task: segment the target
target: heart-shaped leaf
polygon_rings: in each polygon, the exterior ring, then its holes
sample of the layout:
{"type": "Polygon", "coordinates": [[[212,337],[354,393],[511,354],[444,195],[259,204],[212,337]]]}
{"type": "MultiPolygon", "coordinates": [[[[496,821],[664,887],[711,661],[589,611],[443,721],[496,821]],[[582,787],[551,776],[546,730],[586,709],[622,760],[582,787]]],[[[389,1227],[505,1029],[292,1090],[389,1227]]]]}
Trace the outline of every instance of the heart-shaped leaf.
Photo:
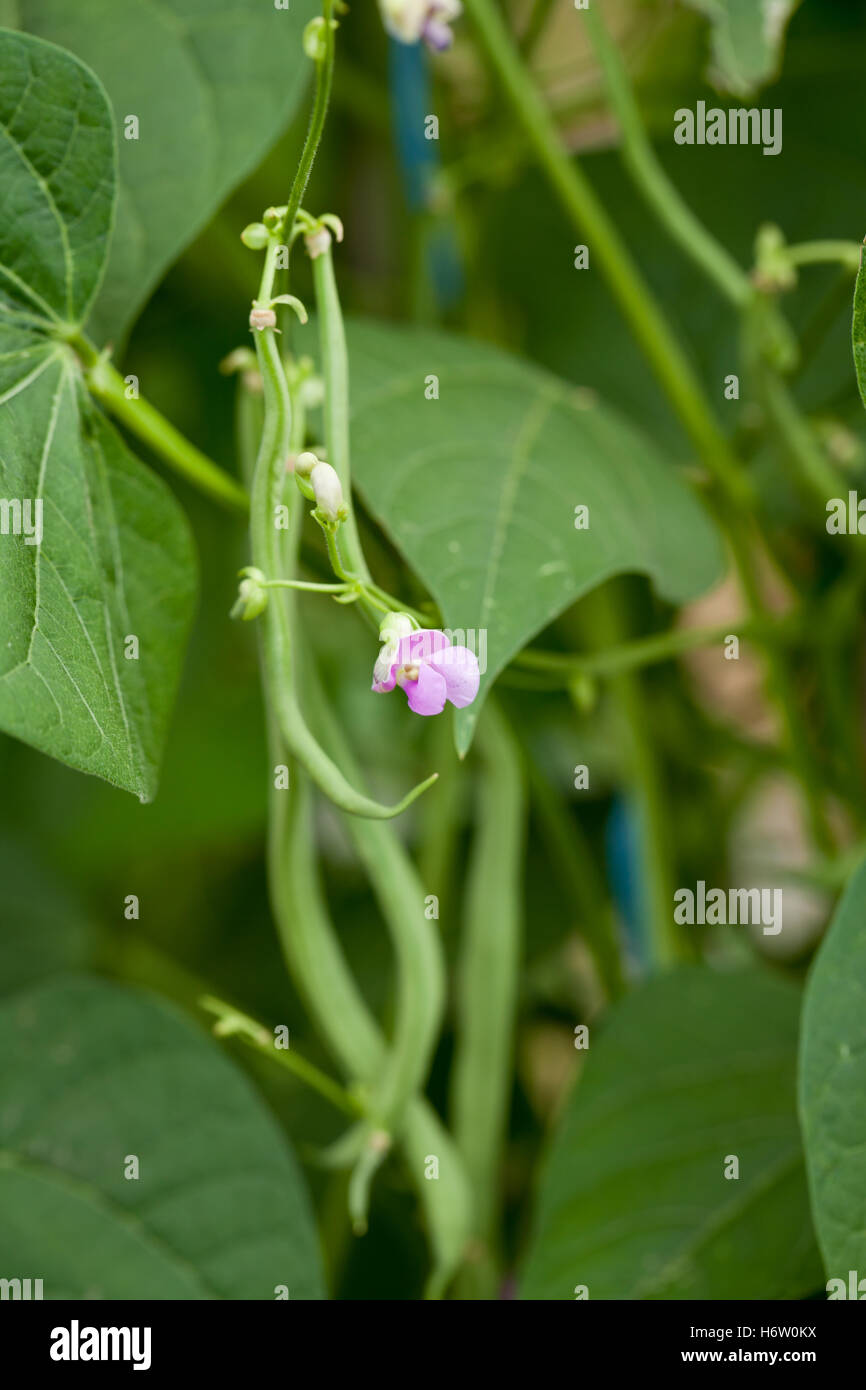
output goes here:
{"type": "Polygon", "coordinates": [[[311,68],[300,43],[303,26],[317,10],[312,0],[293,0],[285,9],[268,0],[126,0],[120,5],[116,0],[19,0],[19,27],[65,47],[87,64],[104,83],[112,105],[119,136],[119,194],[116,237],[89,331],[98,342],[121,339],[167,267],[205,224],[232,189],[256,165],[289,122],[301,98],[311,68]]]}
{"type": "Polygon", "coordinates": [[[712,26],[712,65],[709,77],[725,90],[745,96],[771,79],[777,73],[786,26],[801,0],[684,0],[688,5],[708,18],[712,26]]]}
{"type": "Polygon", "coordinates": [[[42,1277],[45,1299],[274,1299],[283,1285],[291,1299],[323,1297],[320,1259],[305,1188],[294,1158],[275,1124],[242,1075],[217,1047],[166,1005],[140,993],[77,975],[11,997],[0,1006],[0,1055],[11,1061],[0,1077],[0,1219],[4,1274],[42,1277]]]}
{"type": "Polygon", "coordinates": [[[803,1012],[800,1061],[800,1106],[815,1224],[828,1276],[845,1280],[846,1292],[850,1269],[866,1279],[866,993],[866,865],[861,866],[850,881],[816,957],[806,988],[803,1012]]]}
{"type": "Polygon", "coordinates": [[[112,126],[105,95],[92,74],[72,56],[39,40],[3,30],[0,34],[0,177],[7,211],[0,227],[0,623],[0,728],[77,768],[97,775],[150,800],[194,600],[194,558],[186,520],[166,486],[134,458],[86,394],[77,357],[68,341],[80,326],[99,283],[111,229],[114,185],[112,126]]]}
{"type": "Polygon", "coordinates": [[[795,1066],[799,992],[765,972],[718,973],[696,966],[650,981],[620,1002],[599,1031],[591,1028],[585,1070],[563,1114],[542,1181],[534,1233],[521,1286],[522,1297],[537,1299],[574,1299],[576,1286],[587,1286],[589,1299],[787,1299],[805,1296],[822,1284],[820,1262],[812,1233],[795,1102],[795,1066]]]}
{"type": "Polygon", "coordinates": [[[486,641],[486,667],[478,700],[455,716],[459,752],[468,749],[484,696],[499,670],[538,632],[579,597],[618,571],[647,572],[664,598],[681,603],[709,587],[721,575],[722,550],[714,524],[680,478],[649,441],[598,400],[530,364],[479,343],[434,333],[356,322],[349,325],[353,474],[371,511],[436,599],[448,628],[469,632],[478,652],[486,641]]]}

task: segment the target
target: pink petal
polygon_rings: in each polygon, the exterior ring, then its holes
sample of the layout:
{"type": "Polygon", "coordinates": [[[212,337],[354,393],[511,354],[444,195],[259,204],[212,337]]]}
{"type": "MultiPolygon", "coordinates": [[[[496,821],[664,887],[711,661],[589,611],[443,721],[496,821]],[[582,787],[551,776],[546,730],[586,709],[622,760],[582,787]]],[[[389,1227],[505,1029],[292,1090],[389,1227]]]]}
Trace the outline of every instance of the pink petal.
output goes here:
{"type": "Polygon", "coordinates": [[[384,659],[380,656],[374,667],[372,690],[376,693],[388,693],[394,689],[396,682],[396,672],[398,668],[397,664],[386,654],[384,659]]]}
{"type": "Polygon", "coordinates": [[[471,650],[461,645],[439,652],[430,663],[433,669],[443,676],[446,684],[446,697],[456,708],[462,708],[473,702],[478,693],[480,681],[480,672],[477,658],[471,650]]]}
{"type": "Polygon", "coordinates": [[[434,655],[450,646],[450,641],[444,633],[438,630],[422,630],[414,632],[400,640],[395,660],[398,665],[409,665],[429,661],[434,655]]]}
{"type": "Polygon", "coordinates": [[[409,706],[414,712],[424,716],[440,714],[444,709],[447,692],[446,679],[430,665],[421,664],[417,680],[411,681],[407,680],[404,685],[409,706]]]}

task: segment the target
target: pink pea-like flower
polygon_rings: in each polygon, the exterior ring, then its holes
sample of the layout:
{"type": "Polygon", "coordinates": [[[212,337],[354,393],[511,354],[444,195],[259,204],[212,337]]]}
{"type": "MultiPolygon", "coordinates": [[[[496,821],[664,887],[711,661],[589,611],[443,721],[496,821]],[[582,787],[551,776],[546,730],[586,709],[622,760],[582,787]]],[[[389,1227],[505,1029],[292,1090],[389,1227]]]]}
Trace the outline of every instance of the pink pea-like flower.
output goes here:
{"type": "Polygon", "coordinates": [[[480,674],[478,660],[471,650],[462,646],[453,646],[443,631],[422,629],[393,641],[386,641],[374,668],[373,692],[389,693],[397,684],[405,691],[410,708],[416,713],[426,716],[441,714],[448,700],[459,709],[469,705],[479,692],[480,674]]]}

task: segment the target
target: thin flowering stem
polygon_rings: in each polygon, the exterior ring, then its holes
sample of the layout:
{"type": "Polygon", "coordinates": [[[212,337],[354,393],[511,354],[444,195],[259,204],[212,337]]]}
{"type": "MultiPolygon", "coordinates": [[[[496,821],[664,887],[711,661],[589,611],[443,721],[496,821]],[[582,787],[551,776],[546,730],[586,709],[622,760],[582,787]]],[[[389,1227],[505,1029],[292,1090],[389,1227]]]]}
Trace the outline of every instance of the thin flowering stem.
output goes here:
{"type": "Polygon", "coordinates": [[[333,14],[335,0],[324,0],[320,26],[319,56],[315,58],[315,87],[312,111],[303,149],[293,181],[285,214],[285,232],[290,251],[295,220],[300,209],[324,129],[331,93],[335,56],[335,40],[333,14]]]}
{"type": "MultiPolygon", "coordinates": [[[[383,805],[357,791],[314,738],[305,721],[295,694],[290,632],[284,594],[280,593],[268,604],[264,614],[265,631],[264,644],[266,678],[270,688],[286,744],[330,799],[350,814],[383,819],[398,815],[437,779],[434,773],[394,806],[383,805]]],[[[255,469],[251,505],[251,537],[253,566],[267,576],[281,575],[280,532],[275,521],[284,501],[287,458],[289,454],[291,410],[288,386],[273,327],[269,327],[255,332],[257,355],[264,388],[264,427],[255,469]]],[[[266,255],[258,299],[259,305],[271,297],[275,259],[270,252],[277,239],[274,233],[266,255]]]]}
{"type": "Polygon", "coordinates": [[[348,1092],[313,1064],[290,1048],[276,1048],[273,1034],[263,1025],[229,1004],[213,996],[205,996],[199,1001],[202,1008],[217,1017],[212,1030],[215,1036],[222,1038],[236,1037],[259,1054],[267,1057],[317,1092],[343,1113],[353,1116],[360,1116],[365,1112],[359,1099],[348,1092]]]}
{"type": "Polygon", "coordinates": [[[855,274],[860,266],[862,248],[861,243],[831,239],[791,245],[785,247],[785,255],[790,264],[795,266],[819,264],[838,264],[855,274]]]}
{"type": "Polygon", "coordinates": [[[92,395],[127,429],[150,448],[175,472],[208,497],[235,512],[245,513],[250,505],[248,495],[238,481],[208,458],[189,441],[144,397],[128,399],[126,381],[110,362],[106,353],[100,353],[82,333],[70,341],[83,363],[85,381],[92,395]]]}
{"type": "Polygon", "coordinates": [[[502,1153],[508,1121],[522,929],[521,912],[521,882],[526,816],[526,793],[521,756],[511,731],[491,698],[485,707],[477,733],[482,762],[478,807],[467,882],[464,922],[457,968],[456,1041],[451,1097],[455,1137],[469,1173],[475,1200],[473,1234],[479,1246],[477,1256],[461,1277],[471,1297],[494,1298],[501,1252],[495,1246],[502,1195],[502,1153]]]}
{"type": "Polygon", "coordinates": [[[284,588],[308,592],[317,592],[329,594],[339,594],[344,593],[352,587],[347,583],[338,583],[332,584],[309,581],[291,580],[265,580],[260,582],[262,588],[284,588]]]}
{"type": "MultiPolygon", "coordinates": [[[[370,1097],[388,1070],[386,1042],[351,973],[325,901],[316,864],[311,783],[301,767],[292,767],[287,790],[271,784],[268,826],[268,874],[270,894],[279,938],[289,969],[325,1042],[343,1071],[363,1094],[370,1097]]],[[[433,1261],[424,1297],[440,1299],[461,1263],[469,1234],[471,1199],[468,1181],[455,1145],[430,1104],[416,1095],[407,1099],[401,1141],[408,1169],[425,1214],[433,1261]],[[440,1166],[437,1182],[428,1180],[429,1155],[436,1155],[440,1166]]],[[[270,754],[273,766],[289,761],[274,707],[273,692],[266,682],[265,689],[270,754]]],[[[286,570],[295,567],[300,538],[301,514],[296,507],[290,515],[288,530],[281,532],[280,561],[286,570]]],[[[295,453],[302,447],[304,432],[303,406],[293,394],[290,444],[295,453]]],[[[286,608],[293,644],[296,636],[293,596],[286,594],[286,608]]],[[[248,455],[244,461],[244,475],[253,473],[253,460],[248,455]]],[[[239,437],[249,450],[252,437],[242,432],[239,437]]],[[[439,1026],[427,1024],[432,1038],[439,1026]]],[[[419,980],[424,971],[412,972],[419,980]]]]}
{"type": "Polygon", "coordinates": [[[324,422],[327,457],[339,476],[349,514],[342,531],[350,571],[367,586],[372,585],[372,577],[362,548],[352,501],[349,429],[349,370],[345,333],[329,244],[311,259],[319,327],[322,372],[325,384],[324,422]]]}

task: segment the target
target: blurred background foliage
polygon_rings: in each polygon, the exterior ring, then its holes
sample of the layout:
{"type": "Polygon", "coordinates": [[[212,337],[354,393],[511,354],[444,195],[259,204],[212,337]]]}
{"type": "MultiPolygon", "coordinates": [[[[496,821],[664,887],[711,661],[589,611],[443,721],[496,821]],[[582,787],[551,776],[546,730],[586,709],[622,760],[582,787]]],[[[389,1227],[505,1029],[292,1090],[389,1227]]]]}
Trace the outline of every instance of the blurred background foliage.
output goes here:
{"type": "MultiPolygon", "coordinates": [[[[239,523],[172,479],[192,521],[201,560],[201,599],[156,801],[148,806],[3,737],[0,977],[4,992],[78,963],[176,999],[200,1019],[199,994],[217,993],[266,1023],[287,1022],[299,1051],[328,1067],[284,970],[267,905],[263,849],[267,763],[254,641],[249,628],[226,620],[246,552],[239,523]],[[124,920],[124,897],[140,897],[140,921],[124,920]]],[[[573,271],[570,232],[461,25],[453,55],[431,65],[418,53],[389,48],[374,4],[356,4],[341,23],[333,108],[305,205],[339,214],[350,232],[337,262],[345,312],[451,327],[516,350],[578,385],[598,389],[652,435],[676,467],[692,454],[599,275],[573,271]],[[439,144],[418,150],[400,136],[403,113],[427,81],[440,124],[439,144]]],[[[518,1049],[506,1177],[509,1254],[524,1243],[533,1175],[547,1130],[579,1061],[571,1037],[575,1023],[595,1018],[604,996],[584,942],[608,893],[618,905],[634,974],[646,965],[620,724],[604,690],[540,690],[511,672],[498,689],[532,771],[518,1049]],[[573,768],[591,767],[590,792],[574,791],[573,768]]],[[[718,95],[707,82],[710,30],[701,16],[667,0],[607,5],[662,162],[698,215],[746,266],[760,222],[775,220],[792,242],[827,236],[859,241],[866,228],[866,164],[861,117],[866,10],[849,0],[802,4],[790,23],[782,75],[763,89],[759,103],[784,109],[784,154],[769,159],[757,148],[674,147],[672,111],[718,95]]],[[[533,42],[531,4],[509,6],[566,136],[679,332],[731,435],[760,472],[780,544],[816,590],[832,583],[836,561],[818,520],[791,488],[785,453],[764,435],[746,382],[739,403],[722,400],[722,381],[739,363],[738,323],[641,205],[616,156],[616,133],[590,49],[569,4],[561,0],[533,42]]],[[[678,882],[727,883],[734,864],[809,866],[799,810],[769,739],[758,681],[741,670],[736,690],[703,681],[698,660],[657,666],[642,679],[643,716],[664,763],[678,882]]],[[[117,358],[155,404],[210,456],[235,472],[234,383],[217,364],[241,343],[257,268],[237,232],[286,195],[304,126],[299,119],[166,276],[117,358]]],[[[444,785],[398,823],[419,858],[427,891],[439,894],[445,948],[453,956],[474,798],[475,759],[458,768],[447,721],[413,722],[397,702],[369,698],[370,641],[351,612],[333,608],[330,622],[308,623],[339,712],[385,797],[438,766],[444,785]]],[[[361,1243],[349,1237],[342,1179],[308,1165],[335,1296],[400,1299],[419,1295],[426,1259],[416,1203],[394,1161],[376,1187],[369,1233],[361,1243]]],[[[795,382],[797,398],[832,432],[846,463],[863,458],[862,414],[850,361],[850,281],[824,266],[804,273],[784,308],[815,349],[795,382]]],[[[392,963],[378,913],[336,817],[320,806],[319,836],[327,893],[349,957],[369,1001],[387,1018],[392,963]]],[[[305,1158],[336,1135],[342,1122],[313,1094],[243,1049],[235,1049],[305,1158]]],[[[828,910],[827,886],[807,873],[780,972],[801,978],[828,910]]],[[[541,636],[543,646],[568,651],[592,644],[596,610],[590,595],[541,636]]],[[[670,617],[643,579],[622,581],[635,634],[663,627],[670,617]]],[[[774,940],[720,930],[710,941],[709,955],[727,963],[769,951],[774,940]]],[[[383,585],[401,591],[395,553],[367,521],[364,541],[383,585]]],[[[445,1030],[430,1093],[442,1105],[451,1039],[445,1030]]],[[[296,293],[311,299],[307,265],[298,256],[296,293]]],[[[727,622],[733,601],[721,594],[708,621],[727,622]]]]}

